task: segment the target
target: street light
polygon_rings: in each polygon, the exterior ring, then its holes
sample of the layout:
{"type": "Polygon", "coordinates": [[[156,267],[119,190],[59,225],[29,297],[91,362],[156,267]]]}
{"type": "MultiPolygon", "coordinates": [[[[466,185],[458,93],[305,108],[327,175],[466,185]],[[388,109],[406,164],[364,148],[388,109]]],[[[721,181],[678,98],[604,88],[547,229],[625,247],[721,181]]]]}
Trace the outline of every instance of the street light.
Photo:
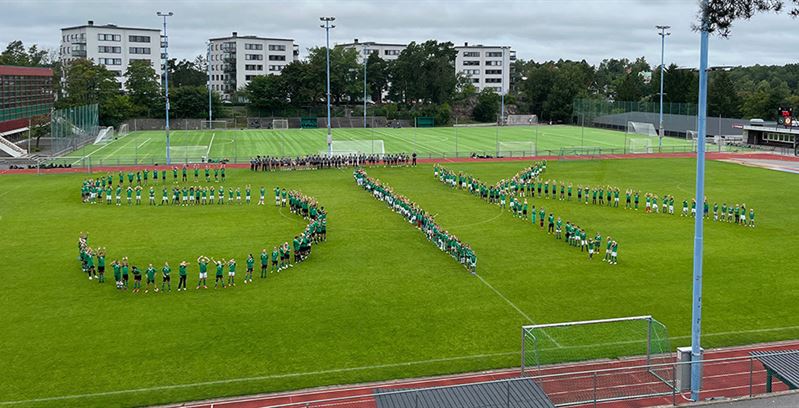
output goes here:
{"type": "Polygon", "coordinates": [[[164,77],[165,99],[165,121],[166,143],[166,161],[167,165],[171,164],[170,151],[169,119],[169,114],[170,106],[169,101],[168,72],[168,47],[167,24],[167,18],[173,16],[173,12],[162,12],[158,11],[156,16],[163,17],[163,34],[161,38],[163,53],[163,69],[164,77]]]}
{"type": "Polygon", "coordinates": [[[211,68],[211,49],[212,45],[210,41],[208,43],[206,64],[207,66],[207,78],[208,86],[207,84],[208,92],[208,116],[209,126],[211,126],[212,118],[212,101],[211,68]]]}
{"type": "Polygon", "coordinates": [[[664,59],[665,41],[665,37],[672,33],[666,32],[671,26],[667,26],[659,25],[655,27],[660,31],[659,35],[661,36],[661,63],[660,88],[659,99],[660,97],[659,122],[659,152],[662,148],[662,143],[664,130],[663,127],[663,109],[664,87],[664,78],[665,64],[664,59]]]}
{"type": "Polygon", "coordinates": [[[320,21],[325,23],[319,26],[325,29],[326,33],[326,79],[327,109],[327,133],[328,155],[332,155],[332,141],[331,118],[331,109],[330,70],[330,59],[329,36],[330,29],[335,28],[335,25],[331,25],[331,22],[335,20],[335,17],[320,17],[320,21]]]}
{"type": "Polygon", "coordinates": [[[364,128],[368,127],[367,126],[367,63],[368,49],[365,45],[363,49],[364,57],[363,63],[364,67],[364,85],[363,83],[364,88],[363,105],[364,105],[363,110],[364,128]]]}

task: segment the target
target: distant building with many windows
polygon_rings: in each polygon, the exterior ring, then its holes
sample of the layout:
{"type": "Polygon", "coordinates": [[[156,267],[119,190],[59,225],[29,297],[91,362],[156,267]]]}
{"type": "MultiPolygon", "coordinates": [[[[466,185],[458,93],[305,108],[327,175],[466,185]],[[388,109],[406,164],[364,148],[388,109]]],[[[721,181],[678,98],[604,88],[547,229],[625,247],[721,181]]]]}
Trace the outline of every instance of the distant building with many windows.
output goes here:
{"type": "Polygon", "coordinates": [[[407,44],[381,43],[375,42],[360,42],[357,38],[351,43],[344,43],[335,45],[338,47],[355,49],[358,55],[358,59],[359,63],[362,63],[364,55],[370,55],[375,52],[383,59],[388,61],[397,59],[399,55],[407,46],[407,44]]]}
{"type": "Polygon", "coordinates": [[[245,87],[256,75],[279,75],[286,66],[299,58],[299,48],[292,39],[259,37],[255,36],[238,36],[237,32],[233,32],[230,37],[210,38],[210,83],[213,91],[218,92],[223,100],[227,101],[231,100],[235,92],[245,87]]]}
{"type": "Polygon", "coordinates": [[[458,52],[455,63],[456,71],[469,78],[478,91],[489,88],[500,94],[506,94],[510,86],[511,63],[516,60],[515,52],[508,46],[496,46],[470,45],[464,42],[464,45],[454,47],[458,52]]]}
{"type": "Polygon", "coordinates": [[[124,75],[131,61],[142,60],[148,61],[153,68],[160,81],[162,73],[161,48],[161,29],[123,27],[111,24],[101,25],[96,25],[90,19],[86,25],[75,26],[61,29],[61,45],[59,51],[61,61],[68,62],[77,59],[87,59],[104,66],[115,75],[123,90],[125,80],[124,75]]]}
{"type": "Polygon", "coordinates": [[[33,117],[41,115],[49,115],[52,109],[54,99],[52,83],[53,71],[49,68],[42,68],[7,66],[0,66],[0,157],[8,155],[15,157],[23,156],[26,151],[10,141],[25,134],[31,123],[33,117]]]}

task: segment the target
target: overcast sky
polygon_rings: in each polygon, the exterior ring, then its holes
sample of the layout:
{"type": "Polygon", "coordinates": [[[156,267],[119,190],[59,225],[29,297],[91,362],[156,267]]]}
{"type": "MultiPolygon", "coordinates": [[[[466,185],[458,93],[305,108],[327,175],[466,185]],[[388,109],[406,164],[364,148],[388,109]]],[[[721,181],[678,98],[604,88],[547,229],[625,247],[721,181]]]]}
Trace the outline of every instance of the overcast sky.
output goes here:
{"type": "MultiPolygon", "coordinates": [[[[667,38],[666,61],[683,66],[698,66],[699,35],[690,29],[698,8],[697,0],[536,0],[514,1],[440,0],[373,0],[369,1],[343,0],[290,1],[244,0],[144,1],[0,0],[0,39],[4,44],[16,39],[54,49],[59,46],[60,28],[84,24],[89,20],[104,24],[159,28],[163,22],[155,14],[157,10],[172,11],[176,14],[169,19],[170,57],[191,58],[205,51],[204,42],[211,37],[230,35],[233,30],[243,35],[294,38],[305,56],[308,47],[324,45],[324,30],[319,28],[319,16],[336,16],[336,28],[331,31],[331,43],[353,41],[405,42],[433,39],[461,44],[509,45],[516,51],[518,58],[540,61],[554,59],[584,59],[595,65],[603,59],[644,56],[653,66],[660,63],[660,44],[655,25],[670,25],[672,34],[667,38]]],[[[783,15],[758,15],[753,20],[737,23],[729,39],[711,38],[710,65],[740,65],[796,63],[799,59],[799,20],[783,15]]]]}

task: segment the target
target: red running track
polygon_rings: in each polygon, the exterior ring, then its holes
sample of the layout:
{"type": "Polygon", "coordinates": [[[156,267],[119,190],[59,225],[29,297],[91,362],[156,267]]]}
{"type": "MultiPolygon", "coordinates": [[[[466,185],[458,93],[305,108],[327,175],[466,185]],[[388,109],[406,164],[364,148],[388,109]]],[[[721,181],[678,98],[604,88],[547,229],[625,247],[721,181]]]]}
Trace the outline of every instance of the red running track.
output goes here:
{"type": "MultiPolygon", "coordinates": [[[[376,390],[424,388],[499,380],[519,377],[519,368],[494,371],[420,379],[335,387],[186,404],[180,406],[199,408],[263,408],[286,404],[297,404],[291,407],[316,407],[375,408],[376,404],[373,395],[376,390]],[[338,401],[321,401],[342,398],[338,401]]],[[[594,397],[594,376],[588,372],[595,370],[623,369],[618,373],[608,374],[598,374],[596,395],[600,397],[615,397],[651,393],[670,393],[670,388],[643,370],[622,370],[625,368],[640,366],[645,363],[644,358],[628,358],[619,360],[608,360],[552,366],[531,373],[555,403],[585,401],[594,397]]],[[[736,358],[742,359],[726,362],[707,362],[703,369],[702,400],[717,397],[735,398],[750,396],[750,374],[752,383],[751,396],[765,393],[765,371],[762,365],[755,360],[751,364],[748,358],[750,351],[779,351],[799,348],[798,341],[709,350],[705,354],[705,360],[736,358]]],[[[672,395],[660,397],[632,398],[628,400],[604,402],[597,405],[607,408],[633,408],[672,405],[672,395]]],[[[688,395],[675,394],[674,401],[677,405],[690,403],[687,399],[688,395]]],[[[772,390],[776,392],[787,390],[786,386],[775,379],[772,390]]],[[[579,407],[591,407],[590,403],[579,407]]]]}
{"type": "MultiPolygon", "coordinates": [[[[505,162],[539,160],[584,160],[607,159],[643,159],[666,158],[695,158],[695,153],[653,153],[651,154],[622,154],[598,155],[550,156],[521,157],[484,159],[467,157],[463,158],[438,158],[434,159],[424,158],[418,159],[418,163],[458,163],[481,162],[505,162]]],[[[799,157],[778,155],[769,153],[737,153],[711,152],[706,154],[706,158],[710,160],[739,159],[754,159],[799,162],[799,157]]],[[[82,167],[71,167],[73,168],[35,169],[13,169],[0,170],[0,174],[35,174],[39,173],[48,174],[85,173],[87,169],[82,167]]],[[[112,166],[92,167],[93,172],[133,171],[147,169],[170,170],[173,166],[162,165],[156,166],[138,165],[134,166],[112,166]]],[[[249,168],[249,163],[225,164],[225,168],[249,168]]]]}

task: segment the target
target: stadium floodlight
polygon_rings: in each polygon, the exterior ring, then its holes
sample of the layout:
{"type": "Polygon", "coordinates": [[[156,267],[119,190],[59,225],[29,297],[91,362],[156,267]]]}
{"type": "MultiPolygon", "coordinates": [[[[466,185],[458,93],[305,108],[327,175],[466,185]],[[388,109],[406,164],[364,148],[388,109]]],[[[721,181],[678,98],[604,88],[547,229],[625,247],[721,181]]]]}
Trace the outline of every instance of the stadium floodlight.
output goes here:
{"type": "Polygon", "coordinates": [[[661,36],[661,63],[660,67],[661,73],[660,77],[659,110],[659,139],[658,144],[659,152],[662,147],[662,140],[664,131],[663,126],[663,110],[664,88],[664,78],[665,64],[664,60],[665,42],[665,37],[672,33],[665,31],[671,28],[671,26],[659,25],[655,27],[660,31],[659,35],[661,36]]]}
{"type": "Polygon", "coordinates": [[[212,101],[211,68],[211,63],[210,65],[211,57],[211,44],[210,40],[207,44],[207,53],[206,64],[207,78],[208,100],[208,119],[209,123],[213,121],[212,110],[212,101]]]}
{"type": "Polygon", "coordinates": [[[330,59],[329,36],[330,29],[335,28],[335,25],[331,25],[331,21],[335,21],[335,17],[320,17],[320,21],[325,23],[319,26],[325,29],[326,35],[326,74],[327,114],[327,135],[328,153],[332,153],[332,141],[331,118],[331,101],[330,78],[330,59]]]}
{"type": "Polygon", "coordinates": [[[364,61],[363,59],[364,71],[364,81],[363,110],[364,110],[363,115],[363,127],[366,128],[367,126],[367,71],[368,49],[365,45],[363,49],[364,57],[363,55],[364,61]]]}
{"type": "Polygon", "coordinates": [[[165,121],[166,143],[166,163],[167,165],[171,164],[170,150],[169,119],[169,115],[170,105],[169,101],[168,72],[168,47],[167,24],[167,18],[173,16],[174,12],[164,12],[158,11],[156,16],[163,17],[163,32],[161,44],[164,51],[162,59],[163,59],[163,75],[165,94],[165,121]]]}

